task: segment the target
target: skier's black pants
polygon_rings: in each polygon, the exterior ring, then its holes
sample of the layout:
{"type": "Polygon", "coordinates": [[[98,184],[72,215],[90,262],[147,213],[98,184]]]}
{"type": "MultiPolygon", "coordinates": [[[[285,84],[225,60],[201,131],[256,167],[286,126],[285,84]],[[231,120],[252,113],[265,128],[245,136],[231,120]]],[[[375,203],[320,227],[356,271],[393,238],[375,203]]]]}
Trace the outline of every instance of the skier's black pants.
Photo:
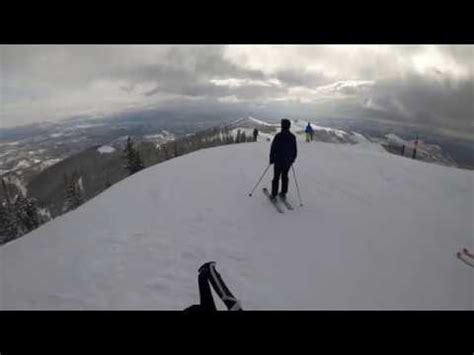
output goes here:
{"type": "Polygon", "coordinates": [[[282,186],[281,193],[285,196],[288,190],[288,181],[289,183],[288,174],[289,170],[291,166],[292,165],[283,165],[275,164],[274,167],[274,177],[272,181],[272,196],[276,196],[278,194],[280,175],[281,177],[282,182],[282,186]]]}

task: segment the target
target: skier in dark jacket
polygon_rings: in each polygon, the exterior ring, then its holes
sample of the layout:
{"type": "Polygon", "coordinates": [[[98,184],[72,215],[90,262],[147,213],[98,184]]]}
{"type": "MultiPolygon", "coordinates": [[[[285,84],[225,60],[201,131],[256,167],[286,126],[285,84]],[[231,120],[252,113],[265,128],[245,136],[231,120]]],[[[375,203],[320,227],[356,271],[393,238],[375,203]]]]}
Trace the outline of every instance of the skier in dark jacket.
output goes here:
{"type": "Polygon", "coordinates": [[[274,177],[272,181],[272,199],[274,199],[278,193],[280,175],[282,180],[282,187],[280,196],[285,199],[288,189],[288,173],[291,166],[294,162],[297,156],[297,149],[296,138],[290,131],[291,122],[287,119],[281,119],[281,131],[274,138],[271,146],[270,157],[270,164],[274,164],[274,177]]]}
{"type": "Polygon", "coordinates": [[[310,123],[308,121],[308,125],[307,125],[305,130],[306,136],[306,142],[309,142],[313,140],[313,136],[314,132],[312,127],[310,123]]]}
{"type": "Polygon", "coordinates": [[[253,134],[254,142],[258,141],[257,140],[257,138],[259,134],[259,132],[257,128],[256,127],[253,131],[253,134]]]}

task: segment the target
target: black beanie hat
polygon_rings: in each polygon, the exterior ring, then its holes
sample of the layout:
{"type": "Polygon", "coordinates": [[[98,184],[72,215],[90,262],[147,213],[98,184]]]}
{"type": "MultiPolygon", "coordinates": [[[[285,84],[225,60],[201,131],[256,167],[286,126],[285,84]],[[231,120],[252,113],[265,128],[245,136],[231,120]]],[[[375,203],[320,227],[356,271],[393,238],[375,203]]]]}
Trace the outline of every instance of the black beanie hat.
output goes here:
{"type": "Polygon", "coordinates": [[[289,130],[289,129],[291,125],[291,124],[290,120],[286,119],[282,119],[281,122],[281,128],[284,130],[289,130]]]}

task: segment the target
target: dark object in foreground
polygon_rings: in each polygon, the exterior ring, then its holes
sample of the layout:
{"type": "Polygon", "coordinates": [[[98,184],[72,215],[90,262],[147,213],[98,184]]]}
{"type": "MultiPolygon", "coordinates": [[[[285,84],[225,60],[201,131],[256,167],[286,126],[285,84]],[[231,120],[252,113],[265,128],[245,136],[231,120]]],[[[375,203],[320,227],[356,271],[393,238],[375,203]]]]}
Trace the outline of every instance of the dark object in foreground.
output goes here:
{"type": "Polygon", "coordinates": [[[217,311],[209,284],[211,284],[215,291],[226,306],[229,311],[241,311],[242,309],[239,300],[235,298],[222,279],[222,278],[215,268],[215,262],[211,261],[204,264],[199,268],[199,277],[198,277],[200,297],[200,305],[193,305],[183,310],[186,312],[210,312],[217,311]]]}

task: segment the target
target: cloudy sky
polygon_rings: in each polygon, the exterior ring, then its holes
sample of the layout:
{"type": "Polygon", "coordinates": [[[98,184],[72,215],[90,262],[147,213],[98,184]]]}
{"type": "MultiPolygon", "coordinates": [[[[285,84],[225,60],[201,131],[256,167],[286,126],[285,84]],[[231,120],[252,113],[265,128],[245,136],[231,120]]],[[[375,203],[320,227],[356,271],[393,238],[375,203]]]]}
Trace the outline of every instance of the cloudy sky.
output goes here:
{"type": "Polygon", "coordinates": [[[374,46],[338,45],[268,46],[260,45],[238,46],[152,46],[148,45],[92,46],[0,46],[0,127],[8,127],[47,120],[59,120],[79,114],[97,116],[135,108],[172,108],[176,110],[191,104],[204,112],[215,112],[229,107],[256,112],[266,109],[298,117],[303,111],[317,117],[345,117],[400,122],[409,125],[430,127],[452,134],[474,139],[474,100],[473,90],[474,46],[374,46]]]}

